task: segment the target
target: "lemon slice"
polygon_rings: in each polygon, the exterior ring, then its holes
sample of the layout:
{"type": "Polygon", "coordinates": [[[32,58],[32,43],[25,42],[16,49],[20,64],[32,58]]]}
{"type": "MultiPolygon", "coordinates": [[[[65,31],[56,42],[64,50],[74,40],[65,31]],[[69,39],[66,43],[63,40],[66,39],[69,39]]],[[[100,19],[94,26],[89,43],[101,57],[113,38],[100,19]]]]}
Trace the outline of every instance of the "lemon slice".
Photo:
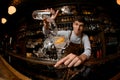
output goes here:
{"type": "Polygon", "coordinates": [[[65,38],[63,37],[58,37],[55,42],[55,44],[60,44],[64,42],[65,40],[65,38]]]}

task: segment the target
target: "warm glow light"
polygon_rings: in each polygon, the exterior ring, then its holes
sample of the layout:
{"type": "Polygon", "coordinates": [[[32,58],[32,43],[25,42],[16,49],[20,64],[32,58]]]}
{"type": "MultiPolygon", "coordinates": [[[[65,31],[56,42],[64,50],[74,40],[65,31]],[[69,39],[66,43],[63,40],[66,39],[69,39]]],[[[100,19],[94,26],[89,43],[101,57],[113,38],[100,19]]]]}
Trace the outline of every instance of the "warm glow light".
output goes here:
{"type": "Polygon", "coordinates": [[[1,23],[4,24],[8,21],[7,20],[6,18],[1,18],[1,23]]]}
{"type": "Polygon", "coordinates": [[[16,8],[13,6],[9,6],[8,10],[8,14],[12,15],[13,14],[16,12],[16,8]]]}
{"type": "Polygon", "coordinates": [[[120,5],[120,0],[116,0],[117,4],[120,5]]]}

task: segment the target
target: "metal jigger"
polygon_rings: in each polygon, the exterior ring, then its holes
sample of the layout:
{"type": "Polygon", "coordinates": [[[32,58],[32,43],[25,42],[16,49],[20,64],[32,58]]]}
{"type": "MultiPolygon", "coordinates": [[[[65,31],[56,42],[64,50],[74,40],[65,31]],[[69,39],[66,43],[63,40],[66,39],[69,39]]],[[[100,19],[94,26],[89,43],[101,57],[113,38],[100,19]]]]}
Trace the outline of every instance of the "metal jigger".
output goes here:
{"type": "Polygon", "coordinates": [[[33,19],[40,20],[42,20],[46,18],[50,18],[50,15],[51,13],[47,11],[43,10],[37,10],[33,11],[32,15],[33,19]]]}

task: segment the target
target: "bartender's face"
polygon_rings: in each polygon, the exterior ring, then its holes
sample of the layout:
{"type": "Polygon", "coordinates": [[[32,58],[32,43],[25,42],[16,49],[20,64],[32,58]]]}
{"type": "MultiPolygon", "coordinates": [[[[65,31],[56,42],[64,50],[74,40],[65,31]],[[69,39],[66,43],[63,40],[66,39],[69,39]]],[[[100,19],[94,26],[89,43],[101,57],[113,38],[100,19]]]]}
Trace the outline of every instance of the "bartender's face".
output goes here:
{"type": "Polygon", "coordinates": [[[82,32],[84,27],[84,23],[83,22],[75,21],[73,23],[73,30],[77,36],[78,35],[82,33],[80,32],[82,32]]]}

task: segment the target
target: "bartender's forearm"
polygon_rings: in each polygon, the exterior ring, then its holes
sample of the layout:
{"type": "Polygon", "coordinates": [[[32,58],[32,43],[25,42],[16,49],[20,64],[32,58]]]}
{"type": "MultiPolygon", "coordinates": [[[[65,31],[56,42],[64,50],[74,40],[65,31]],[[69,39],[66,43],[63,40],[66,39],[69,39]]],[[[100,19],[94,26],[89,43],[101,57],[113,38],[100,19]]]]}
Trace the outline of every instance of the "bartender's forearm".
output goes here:
{"type": "Polygon", "coordinates": [[[49,21],[48,23],[46,19],[44,19],[43,22],[43,26],[46,30],[49,29],[49,21]]]}
{"type": "Polygon", "coordinates": [[[50,30],[45,28],[45,27],[42,28],[43,34],[49,34],[50,32],[50,30]]]}

